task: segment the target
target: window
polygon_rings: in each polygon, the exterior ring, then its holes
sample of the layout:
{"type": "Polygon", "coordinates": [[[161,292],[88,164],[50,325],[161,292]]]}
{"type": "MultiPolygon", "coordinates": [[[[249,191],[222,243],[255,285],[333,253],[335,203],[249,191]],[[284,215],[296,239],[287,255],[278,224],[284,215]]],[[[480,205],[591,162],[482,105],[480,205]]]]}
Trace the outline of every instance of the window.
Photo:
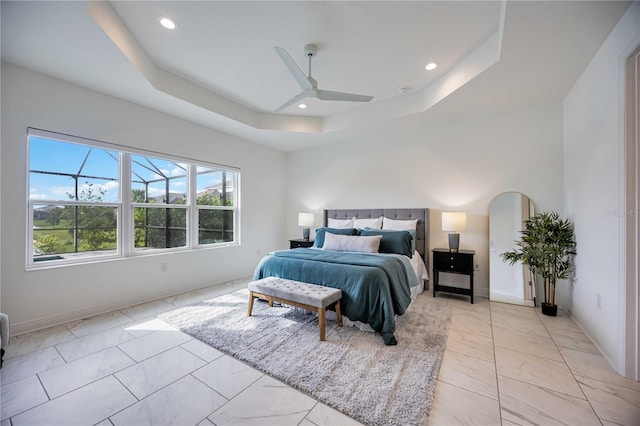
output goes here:
{"type": "Polygon", "coordinates": [[[238,170],[181,158],[163,156],[89,140],[29,129],[29,221],[27,266],[34,267],[54,264],[84,262],[99,258],[132,256],[152,252],[222,246],[238,243],[238,170]]]}
{"type": "Polygon", "coordinates": [[[30,216],[32,220],[32,233],[33,261],[60,260],[64,255],[93,253],[112,254],[117,253],[118,240],[117,221],[119,206],[118,188],[119,184],[119,156],[117,152],[95,147],[78,145],[39,137],[30,137],[30,164],[29,168],[30,194],[30,216]]]}
{"type": "Polygon", "coordinates": [[[197,194],[196,203],[198,215],[198,241],[200,245],[233,241],[234,218],[233,211],[234,203],[235,172],[202,167],[197,168],[197,194]]]}
{"type": "Polygon", "coordinates": [[[139,155],[131,155],[131,198],[134,214],[134,234],[135,248],[139,250],[154,248],[162,248],[183,247],[187,246],[187,213],[188,173],[189,165],[175,161],[139,155]]]}

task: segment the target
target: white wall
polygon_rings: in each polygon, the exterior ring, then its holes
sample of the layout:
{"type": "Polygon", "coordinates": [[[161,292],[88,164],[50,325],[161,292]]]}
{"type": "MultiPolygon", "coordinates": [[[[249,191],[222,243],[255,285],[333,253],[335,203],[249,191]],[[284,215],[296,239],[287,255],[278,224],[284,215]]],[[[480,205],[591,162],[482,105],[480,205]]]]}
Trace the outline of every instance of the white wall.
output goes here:
{"type": "Polygon", "coordinates": [[[562,104],[555,103],[481,117],[440,123],[427,120],[428,112],[369,126],[367,134],[351,141],[289,153],[287,159],[287,236],[299,239],[300,231],[296,225],[295,212],[308,211],[315,213],[317,226],[321,225],[323,208],[430,208],[431,248],[448,246],[446,233],[441,231],[440,211],[453,208],[469,212],[467,230],[461,233],[460,248],[475,250],[480,269],[475,275],[476,294],[488,297],[488,261],[489,257],[488,212],[490,201],[497,194],[508,191],[522,192],[532,199],[537,211],[562,209],[562,104]]]}
{"type": "Polygon", "coordinates": [[[143,301],[250,275],[262,254],[284,246],[284,209],[282,201],[285,197],[285,155],[281,152],[133,104],[8,64],[2,63],[2,156],[1,163],[2,301],[1,310],[11,315],[13,332],[21,332],[143,301]],[[27,126],[84,137],[237,167],[241,168],[241,246],[212,249],[133,258],[25,272],[27,201],[27,126]],[[160,262],[168,262],[168,272],[160,272],[160,262]]]}
{"type": "Polygon", "coordinates": [[[566,213],[575,223],[577,244],[576,271],[571,287],[572,313],[574,317],[597,344],[610,363],[621,372],[620,353],[623,307],[621,301],[624,286],[623,263],[624,237],[621,233],[624,207],[624,195],[622,183],[624,179],[623,87],[623,65],[627,55],[640,41],[640,3],[635,2],[627,11],[582,74],[564,100],[564,157],[565,205],[566,213]],[[601,308],[597,307],[597,296],[601,297],[601,308]]]}

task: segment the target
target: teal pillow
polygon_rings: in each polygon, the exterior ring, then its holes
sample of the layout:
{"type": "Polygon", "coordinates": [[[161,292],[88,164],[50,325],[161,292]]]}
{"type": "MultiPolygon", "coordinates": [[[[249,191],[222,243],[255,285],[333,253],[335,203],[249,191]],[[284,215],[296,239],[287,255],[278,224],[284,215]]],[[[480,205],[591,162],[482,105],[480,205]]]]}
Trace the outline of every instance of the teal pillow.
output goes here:
{"type": "Polygon", "coordinates": [[[416,249],[416,241],[417,231],[414,229],[409,229],[406,231],[410,233],[412,238],[411,243],[411,252],[412,254],[415,253],[416,249]]]}
{"type": "Polygon", "coordinates": [[[360,236],[368,236],[381,235],[382,237],[379,250],[380,253],[394,253],[404,255],[411,258],[413,254],[412,245],[413,237],[409,231],[376,230],[368,228],[366,228],[360,232],[360,236]]]}
{"type": "Polygon", "coordinates": [[[321,228],[316,229],[315,241],[314,242],[314,247],[318,248],[322,248],[324,244],[325,237],[325,233],[328,232],[333,234],[344,235],[358,235],[358,231],[353,228],[346,228],[342,229],[336,228],[321,227],[321,228]]]}
{"type": "MultiPolygon", "coordinates": [[[[405,230],[400,230],[401,231],[405,231],[410,233],[412,238],[411,243],[411,254],[415,253],[416,249],[416,245],[417,231],[414,229],[407,229],[405,230]]],[[[400,231],[398,230],[379,230],[375,228],[368,228],[367,226],[366,230],[374,230],[388,232],[395,232],[400,231]]]]}

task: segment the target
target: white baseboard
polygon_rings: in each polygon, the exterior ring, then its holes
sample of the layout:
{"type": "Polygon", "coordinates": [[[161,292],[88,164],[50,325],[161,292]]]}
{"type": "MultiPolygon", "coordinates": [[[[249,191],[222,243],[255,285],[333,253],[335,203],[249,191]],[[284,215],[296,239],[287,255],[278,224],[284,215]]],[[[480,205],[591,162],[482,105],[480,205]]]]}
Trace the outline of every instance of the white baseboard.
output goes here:
{"type": "Polygon", "coordinates": [[[485,287],[474,287],[474,297],[490,298],[489,297],[489,289],[485,287]]]}
{"type": "Polygon", "coordinates": [[[514,304],[524,306],[534,307],[534,304],[532,300],[524,300],[516,297],[504,295],[495,292],[490,294],[491,301],[496,302],[514,304]]]}
{"type": "Polygon", "coordinates": [[[215,284],[209,282],[205,284],[201,283],[183,287],[177,291],[159,291],[122,299],[107,303],[94,305],[92,306],[44,317],[17,323],[12,323],[10,332],[12,337],[31,332],[80,320],[89,317],[106,313],[153,301],[213,286],[233,284],[235,282],[248,279],[247,277],[241,277],[235,279],[215,284]]]}
{"type": "Polygon", "coordinates": [[[593,338],[588,329],[583,326],[578,317],[574,316],[572,311],[568,309],[565,310],[568,314],[581,330],[585,335],[593,344],[598,350],[603,357],[612,369],[620,376],[625,377],[622,373],[618,367],[618,364],[611,359],[599,344],[597,340],[593,338]]]}

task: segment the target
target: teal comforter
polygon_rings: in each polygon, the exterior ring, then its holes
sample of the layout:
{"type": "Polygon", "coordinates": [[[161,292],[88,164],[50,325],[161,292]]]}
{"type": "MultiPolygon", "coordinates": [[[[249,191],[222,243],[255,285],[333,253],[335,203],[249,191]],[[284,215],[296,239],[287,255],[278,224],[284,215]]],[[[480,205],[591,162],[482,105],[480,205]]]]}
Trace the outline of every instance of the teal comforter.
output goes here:
{"type": "Polygon", "coordinates": [[[341,301],[342,313],[352,320],[369,324],[373,329],[381,334],[386,345],[396,344],[395,335],[395,315],[402,315],[411,302],[410,287],[417,285],[419,281],[408,260],[399,255],[384,255],[299,248],[292,250],[286,250],[273,252],[263,258],[255,270],[254,280],[272,276],[342,289],[343,294],[341,301]]]}

